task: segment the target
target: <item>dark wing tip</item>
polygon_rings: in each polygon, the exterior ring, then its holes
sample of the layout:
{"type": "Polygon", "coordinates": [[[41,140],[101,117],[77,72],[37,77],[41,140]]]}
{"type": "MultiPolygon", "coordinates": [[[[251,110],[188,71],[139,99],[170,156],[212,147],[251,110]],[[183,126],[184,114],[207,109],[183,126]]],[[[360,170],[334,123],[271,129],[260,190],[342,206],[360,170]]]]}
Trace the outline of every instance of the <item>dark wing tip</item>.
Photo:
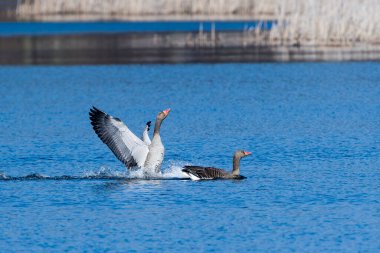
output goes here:
{"type": "Polygon", "coordinates": [[[151,121],[148,121],[146,124],[146,126],[149,128],[147,129],[149,132],[151,125],[151,121]]]}
{"type": "Polygon", "coordinates": [[[90,108],[90,111],[100,111],[97,107],[93,106],[90,108]]]}
{"type": "Polygon", "coordinates": [[[94,106],[90,109],[89,115],[91,120],[91,121],[95,121],[101,117],[104,116],[108,116],[108,114],[102,111],[94,106]]]}
{"type": "Polygon", "coordinates": [[[106,113],[94,106],[93,105],[91,109],[90,107],[90,111],[95,113],[99,113],[98,112],[106,114],[106,113]]]}
{"type": "Polygon", "coordinates": [[[90,107],[90,111],[89,114],[90,116],[94,116],[102,112],[101,110],[100,110],[94,106],[93,105],[91,109],[90,107]]]}

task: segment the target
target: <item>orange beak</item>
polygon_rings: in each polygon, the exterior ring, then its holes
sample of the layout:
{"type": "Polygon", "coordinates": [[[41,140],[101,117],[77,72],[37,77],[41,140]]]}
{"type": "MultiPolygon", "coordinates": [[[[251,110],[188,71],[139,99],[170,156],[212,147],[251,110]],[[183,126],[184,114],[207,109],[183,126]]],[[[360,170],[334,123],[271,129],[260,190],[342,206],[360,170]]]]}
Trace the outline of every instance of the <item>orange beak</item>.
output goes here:
{"type": "Polygon", "coordinates": [[[251,155],[252,153],[253,152],[244,151],[244,154],[247,155],[251,155]]]}
{"type": "Polygon", "coordinates": [[[163,111],[166,117],[167,114],[168,115],[171,109],[169,108],[163,111]]]}

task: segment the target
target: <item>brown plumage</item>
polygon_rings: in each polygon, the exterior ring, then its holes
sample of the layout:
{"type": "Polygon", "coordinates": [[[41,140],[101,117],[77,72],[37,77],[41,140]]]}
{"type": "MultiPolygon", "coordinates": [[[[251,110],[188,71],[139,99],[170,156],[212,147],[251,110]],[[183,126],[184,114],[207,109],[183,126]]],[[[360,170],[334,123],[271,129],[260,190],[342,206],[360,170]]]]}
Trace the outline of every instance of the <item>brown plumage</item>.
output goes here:
{"type": "Polygon", "coordinates": [[[183,170],[181,170],[193,180],[210,179],[244,179],[245,177],[241,175],[240,174],[240,159],[251,154],[251,152],[243,151],[244,150],[240,150],[236,151],[233,157],[233,166],[232,173],[230,173],[222,169],[212,167],[192,166],[185,166],[183,170]]]}

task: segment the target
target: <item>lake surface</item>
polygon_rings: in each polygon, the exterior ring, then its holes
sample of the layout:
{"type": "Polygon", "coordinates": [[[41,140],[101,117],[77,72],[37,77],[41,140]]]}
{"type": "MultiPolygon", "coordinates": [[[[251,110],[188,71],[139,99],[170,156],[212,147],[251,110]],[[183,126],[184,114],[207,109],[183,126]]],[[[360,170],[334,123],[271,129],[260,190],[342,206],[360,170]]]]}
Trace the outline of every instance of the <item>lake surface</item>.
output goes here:
{"type": "Polygon", "coordinates": [[[380,252],[380,64],[372,62],[357,63],[255,64],[74,66],[70,67],[0,67],[0,154],[0,248],[0,252],[25,251],[76,252],[80,251],[141,252],[175,251],[212,252],[380,252]],[[92,104],[121,119],[139,136],[146,121],[153,120],[158,111],[171,107],[172,111],[162,126],[162,138],[166,148],[162,179],[151,180],[138,178],[138,173],[128,173],[92,130],[87,115],[92,104]],[[230,170],[233,151],[237,149],[252,151],[253,155],[242,160],[241,173],[248,179],[240,181],[211,181],[195,182],[181,179],[180,167],[186,164],[216,166],[230,170]]]}

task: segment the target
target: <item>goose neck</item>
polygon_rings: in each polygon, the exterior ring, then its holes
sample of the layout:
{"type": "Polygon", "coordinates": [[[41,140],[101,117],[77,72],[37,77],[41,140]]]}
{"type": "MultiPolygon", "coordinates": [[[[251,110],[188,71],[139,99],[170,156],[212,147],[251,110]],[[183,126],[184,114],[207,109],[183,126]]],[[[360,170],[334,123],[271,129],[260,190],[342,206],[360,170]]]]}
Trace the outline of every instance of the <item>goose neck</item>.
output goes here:
{"type": "Polygon", "coordinates": [[[160,131],[160,129],[162,121],[161,119],[156,119],[154,130],[154,134],[153,132],[154,135],[159,135],[160,131]]]}
{"type": "Polygon", "coordinates": [[[233,166],[232,175],[239,175],[240,173],[240,157],[234,156],[233,159],[233,166]]]}

